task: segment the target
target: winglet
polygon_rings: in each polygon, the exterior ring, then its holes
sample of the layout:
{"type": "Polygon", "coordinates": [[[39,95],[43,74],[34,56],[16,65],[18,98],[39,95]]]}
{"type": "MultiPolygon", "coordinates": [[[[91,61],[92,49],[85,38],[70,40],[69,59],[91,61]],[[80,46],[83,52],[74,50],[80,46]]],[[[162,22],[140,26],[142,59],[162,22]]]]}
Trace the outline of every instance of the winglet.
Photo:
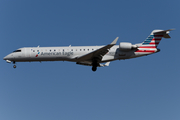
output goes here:
{"type": "Polygon", "coordinates": [[[120,37],[116,37],[116,38],[111,44],[111,45],[115,45],[117,41],[119,38],[120,37]]]}

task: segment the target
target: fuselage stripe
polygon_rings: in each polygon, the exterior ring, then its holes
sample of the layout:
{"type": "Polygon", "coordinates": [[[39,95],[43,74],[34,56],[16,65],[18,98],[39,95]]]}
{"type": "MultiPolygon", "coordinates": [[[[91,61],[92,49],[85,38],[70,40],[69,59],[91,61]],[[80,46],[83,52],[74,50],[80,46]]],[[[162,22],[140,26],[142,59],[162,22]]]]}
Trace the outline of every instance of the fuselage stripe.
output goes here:
{"type": "Polygon", "coordinates": [[[138,48],[156,48],[156,46],[141,46],[138,48]]]}
{"type": "Polygon", "coordinates": [[[136,51],[134,52],[152,52],[153,53],[157,50],[138,50],[136,51]]]}

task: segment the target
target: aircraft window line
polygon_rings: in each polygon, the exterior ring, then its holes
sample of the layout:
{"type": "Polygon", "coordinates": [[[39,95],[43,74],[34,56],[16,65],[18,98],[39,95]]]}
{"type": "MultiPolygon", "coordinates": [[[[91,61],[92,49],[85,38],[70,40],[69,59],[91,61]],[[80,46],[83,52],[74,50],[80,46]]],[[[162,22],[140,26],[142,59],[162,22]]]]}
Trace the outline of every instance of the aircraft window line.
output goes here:
{"type": "Polygon", "coordinates": [[[14,50],[16,51],[12,51],[15,52],[21,52],[21,50],[14,50]]]}

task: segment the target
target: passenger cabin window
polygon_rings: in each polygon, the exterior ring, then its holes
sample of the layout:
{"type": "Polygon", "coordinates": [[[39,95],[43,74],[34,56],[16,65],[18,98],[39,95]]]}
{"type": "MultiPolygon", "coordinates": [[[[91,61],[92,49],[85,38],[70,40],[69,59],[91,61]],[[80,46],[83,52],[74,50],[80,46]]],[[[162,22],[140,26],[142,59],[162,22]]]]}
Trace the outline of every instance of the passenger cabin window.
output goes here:
{"type": "Polygon", "coordinates": [[[15,52],[21,52],[21,50],[14,50],[16,51],[12,51],[15,52]]]}

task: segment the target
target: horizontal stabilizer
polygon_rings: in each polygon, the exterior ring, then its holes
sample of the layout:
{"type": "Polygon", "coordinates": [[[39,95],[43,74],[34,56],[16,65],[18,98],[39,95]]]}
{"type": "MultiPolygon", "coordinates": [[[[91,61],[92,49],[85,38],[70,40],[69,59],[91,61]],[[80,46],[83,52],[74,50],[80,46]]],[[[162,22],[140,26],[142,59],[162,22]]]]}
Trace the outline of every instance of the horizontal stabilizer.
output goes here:
{"type": "Polygon", "coordinates": [[[153,35],[164,35],[161,37],[167,38],[171,38],[169,35],[170,32],[168,32],[176,29],[169,29],[167,30],[155,30],[150,34],[153,35]]]}
{"type": "Polygon", "coordinates": [[[168,35],[170,34],[164,34],[163,37],[166,38],[172,38],[168,35]]]}
{"type": "Polygon", "coordinates": [[[155,32],[152,33],[157,33],[161,34],[162,33],[167,33],[165,34],[170,33],[168,32],[176,29],[171,29],[167,30],[162,30],[155,32]]]}

